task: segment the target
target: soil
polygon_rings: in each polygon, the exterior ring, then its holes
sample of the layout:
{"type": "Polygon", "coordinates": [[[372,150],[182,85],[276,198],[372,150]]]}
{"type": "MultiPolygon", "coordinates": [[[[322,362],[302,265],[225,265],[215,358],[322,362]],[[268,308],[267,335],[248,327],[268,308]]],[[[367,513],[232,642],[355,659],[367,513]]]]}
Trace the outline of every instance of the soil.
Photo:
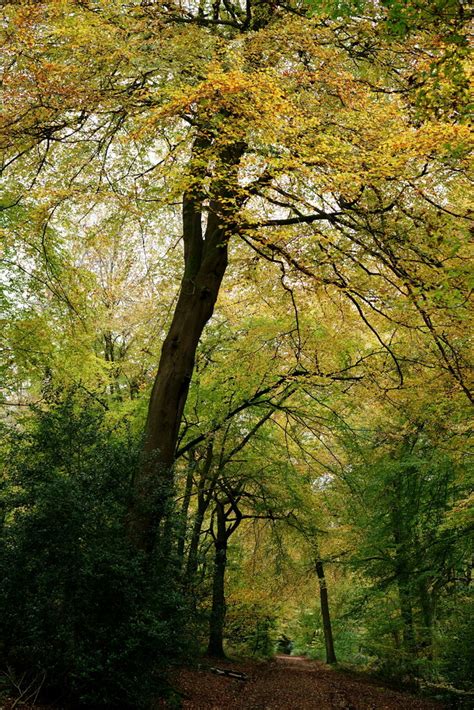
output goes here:
{"type": "MultiPolygon", "coordinates": [[[[395,690],[368,677],[335,670],[319,661],[311,661],[301,657],[278,656],[270,662],[251,662],[209,661],[208,666],[195,669],[182,669],[177,672],[174,680],[181,694],[183,710],[386,710],[442,710],[443,704],[436,701],[419,698],[399,690],[395,690]],[[246,680],[219,675],[211,670],[212,666],[246,674],[246,680]]],[[[160,703],[157,707],[171,707],[160,703]]]]}

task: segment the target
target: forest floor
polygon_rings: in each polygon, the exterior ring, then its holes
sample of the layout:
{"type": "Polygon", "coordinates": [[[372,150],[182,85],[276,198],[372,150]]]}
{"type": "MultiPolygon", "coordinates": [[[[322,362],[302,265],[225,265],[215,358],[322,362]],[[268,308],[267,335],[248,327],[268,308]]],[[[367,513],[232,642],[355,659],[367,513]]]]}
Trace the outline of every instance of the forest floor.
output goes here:
{"type": "MultiPolygon", "coordinates": [[[[215,661],[215,667],[244,673],[248,679],[242,680],[217,674],[211,670],[212,662],[206,667],[202,666],[198,669],[182,669],[176,673],[175,682],[181,693],[183,710],[369,710],[442,710],[443,704],[436,701],[419,698],[399,690],[395,690],[369,677],[333,669],[319,661],[311,661],[301,657],[279,656],[272,660],[264,662],[247,662],[215,661]]],[[[157,707],[168,707],[160,703],[157,707]]]]}
{"type": "MultiPolygon", "coordinates": [[[[417,697],[399,689],[395,689],[369,676],[334,669],[321,662],[294,656],[278,656],[270,661],[214,661],[210,660],[196,668],[183,668],[176,672],[172,681],[175,688],[179,691],[182,710],[444,710],[447,706],[437,701],[417,697]],[[246,675],[244,680],[216,674],[212,669],[216,667],[246,675]]],[[[36,705],[0,698],[0,710],[62,710],[58,705],[36,705]]],[[[158,700],[154,708],[177,708],[177,704],[158,700]]]]}

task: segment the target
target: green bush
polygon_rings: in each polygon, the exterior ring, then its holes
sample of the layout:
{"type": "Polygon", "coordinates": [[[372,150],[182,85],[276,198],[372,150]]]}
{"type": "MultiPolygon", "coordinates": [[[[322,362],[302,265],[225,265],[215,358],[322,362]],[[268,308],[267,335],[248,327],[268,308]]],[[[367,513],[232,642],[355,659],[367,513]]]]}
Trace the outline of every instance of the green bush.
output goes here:
{"type": "Polygon", "coordinates": [[[227,611],[225,629],[225,636],[229,645],[233,651],[240,655],[250,655],[261,658],[267,658],[273,655],[277,639],[276,622],[276,616],[268,605],[252,601],[239,601],[231,604],[227,611]]]}
{"type": "Polygon", "coordinates": [[[3,523],[0,541],[0,655],[3,666],[24,679],[43,679],[43,688],[53,697],[67,699],[87,708],[146,707],[151,697],[163,689],[165,667],[180,656],[187,641],[184,637],[186,611],[170,561],[158,559],[153,569],[147,569],[129,547],[123,530],[131,475],[137,465],[139,446],[122,431],[108,432],[103,413],[89,400],[72,393],[62,401],[51,404],[47,411],[39,411],[7,435],[2,499],[3,523]]]}
{"type": "Polygon", "coordinates": [[[452,596],[449,603],[445,605],[440,614],[441,618],[439,622],[439,650],[441,671],[445,678],[456,687],[472,691],[474,684],[474,596],[466,585],[464,592],[452,596]]]}
{"type": "Polygon", "coordinates": [[[293,641],[293,652],[297,655],[305,655],[311,659],[324,660],[325,654],[325,648],[321,616],[320,610],[318,606],[301,608],[298,614],[291,622],[286,632],[293,641]]]}
{"type": "MultiPolygon", "coordinates": [[[[293,653],[304,655],[311,659],[326,661],[326,649],[320,605],[317,601],[313,606],[301,609],[296,617],[292,620],[287,631],[294,643],[293,653]]],[[[338,663],[361,664],[367,663],[367,659],[360,649],[360,630],[356,622],[345,615],[341,618],[333,617],[331,621],[335,649],[338,663]]]]}

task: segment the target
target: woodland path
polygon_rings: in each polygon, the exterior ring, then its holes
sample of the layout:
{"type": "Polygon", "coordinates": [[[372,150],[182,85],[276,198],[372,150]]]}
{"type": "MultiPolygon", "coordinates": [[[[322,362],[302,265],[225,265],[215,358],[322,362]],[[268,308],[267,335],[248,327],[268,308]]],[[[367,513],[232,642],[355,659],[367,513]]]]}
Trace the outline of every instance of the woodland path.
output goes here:
{"type": "Polygon", "coordinates": [[[202,667],[198,670],[182,669],[177,675],[176,681],[183,695],[183,710],[381,710],[441,710],[444,706],[439,702],[418,698],[406,693],[386,687],[370,678],[334,670],[320,662],[308,660],[302,657],[279,656],[268,662],[228,662],[216,661],[215,665],[221,668],[245,673],[249,679],[244,681],[214,674],[209,668],[202,667]]]}

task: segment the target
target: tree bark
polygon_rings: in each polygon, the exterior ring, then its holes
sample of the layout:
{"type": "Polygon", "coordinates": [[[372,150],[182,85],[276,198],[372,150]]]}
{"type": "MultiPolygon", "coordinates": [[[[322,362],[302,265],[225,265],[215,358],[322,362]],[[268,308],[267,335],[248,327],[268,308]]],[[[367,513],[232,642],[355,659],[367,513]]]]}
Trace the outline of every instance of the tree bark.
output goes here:
{"type": "Polygon", "coordinates": [[[208,655],[215,657],[225,658],[223,643],[224,626],[226,610],[225,597],[225,573],[227,561],[227,548],[228,536],[226,528],[226,520],[223,503],[216,502],[217,532],[215,539],[215,551],[213,585],[212,606],[210,619],[208,655]]]}
{"type": "Polygon", "coordinates": [[[404,502],[407,498],[404,494],[402,474],[398,470],[393,481],[394,493],[390,512],[391,518],[393,539],[395,544],[394,561],[394,569],[397,581],[400,613],[403,625],[403,642],[405,651],[411,654],[415,652],[415,634],[413,616],[411,585],[412,568],[410,564],[409,541],[407,530],[407,519],[404,515],[404,502]]]}
{"type": "Polygon", "coordinates": [[[418,584],[418,594],[422,615],[422,627],[420,631],[420,645],[424,648],[427,653],[428,658],[432,658],[433,634],[433,622],[434,606],[432,596],[429,591],[428,586],[425,580],[421,580],[418,584]]]}
{"type": "Polygon", "coordinates": [[[197,489],[197,507],[194,518],[187,560],[185,577],[188,588],[192,588],[194,580],[198,567],[198,555],[199,543],[205,514],[209,506],[217,479],[217,473],[209,481],[209,474],[212,464],[213,446],[212,441],[207,447],[203,465],[201,469],[197,489]]]}
{"type": "MultiPolygon", "coordinates": [[[[237,166],[245,148],[244,144],[237,143],[220,150],[220,174],[211,187],[211,197],[209,201],[206,228],[203,235],[203,196],[199,188],[184,194],[183,202],[184,271],[179,295],[169,331],[163,344],[157,373],[151,394],[145,431],[143,462],[134,480],[134,491],[127,522],[129,536],[134,546],[149,556],[153,552],[159,525],[169,508],[173,493],[173,467],[180,425],[194,368],[197,347],[205,326],[212,315],[228,261],[228,240],[236,230],[237,196],[237,166]]],[[[194,145],[198,152],[206,147],[206,141],[202,139],[194,145]]],[[[197,183],[203,177],[201,166],[196,177],[197,183]]]]}
{"type": "Polygon", "coordinates": [[[415,635],[413,617],[413,612],[409,581],[406,575],[397,571],[398,575],[398,585],[400,612],[403,624],[403,637],[404,647],[407,653],[411,654],[415,653],[416,647],[415,635]]]}
{"type": "Polygon", "coordinates": [[[184,558],[184,552],[188,523],[188,515],[192,492],[193,484],[193,475],[195,467],[193,452],[191,452],[190,459],[188,466],[186,478],[184,494],[180,513],[178,523],[177,557],[179,566],[182,567],[184,558]]]}
{"type": "Polygon", "coordinates": [[[111,331],[107,331],[103,333],[104,341],[104,357],[107,362],[113,365],[113,367],[110,372],[112,377],[110,384],[110,392],[111,396],[115,396],[120,402],[122,399],[118,380],[120,368],[113,364],[116,362],[114,341],[111,331]]]}
{"type": "Polygon", "coordinates": [[[318,558],[315,563],[315,567],[319,585],[321,610],[326,651],[326,662],[329,664],[335,664],[337,661],[335,653],[330,615],[328,593],[323,564],[320,558],[318,558]]]}

